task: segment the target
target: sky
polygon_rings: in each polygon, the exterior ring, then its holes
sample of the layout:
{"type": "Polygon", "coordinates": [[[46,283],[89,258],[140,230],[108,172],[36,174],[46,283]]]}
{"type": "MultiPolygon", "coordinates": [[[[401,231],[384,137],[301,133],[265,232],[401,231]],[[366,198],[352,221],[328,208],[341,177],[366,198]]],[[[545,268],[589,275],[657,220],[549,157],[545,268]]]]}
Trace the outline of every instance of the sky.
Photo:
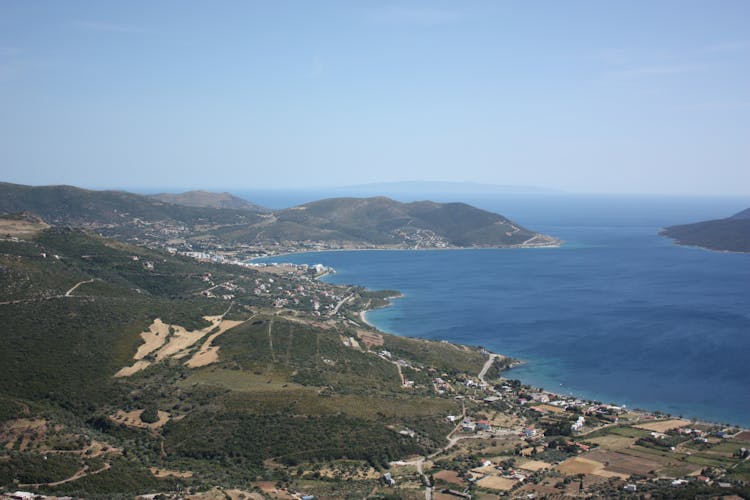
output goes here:
{"type": "Polygon", "coordinates": [[[108,2],[6,0],[0,3],[0,180],[26,184],[69,184],[94,188],[226,189],[307,188],[418,180],[533,186],[576,192],[729,195],[750,195],[750,2],[721,0],[389,2],[313,1],[142,1],[108,2]]]}

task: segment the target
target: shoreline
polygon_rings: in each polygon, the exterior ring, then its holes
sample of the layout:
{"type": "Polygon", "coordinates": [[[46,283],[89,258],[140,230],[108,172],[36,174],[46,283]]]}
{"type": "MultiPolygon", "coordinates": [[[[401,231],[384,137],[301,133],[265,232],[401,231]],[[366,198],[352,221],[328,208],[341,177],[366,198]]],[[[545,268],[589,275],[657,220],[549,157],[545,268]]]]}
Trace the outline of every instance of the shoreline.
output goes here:
{"type": "Polygon", "coordinates": [[[366,316],[368,312],[373,311],[378,309],[382,309],[393,306],[392,301],[398,299],[405,297],[404,293],[399,293],[395,295],[390,296],[382,298],[387,302],[384,305],[358,311],[358,315],[362,322],[379,332],[386,333],[390,332],[386,332],[367,320],[366,316]]]}
{"type": "Polygon", "coordinates": [[[294,251],[286,251],[276,254],[250,258],[244,262],[252,262],[257,260],[294,255],[299,255],[317,253],[361,251],[365,252],[370,251],[413,251],[418,252],[441,251],[478,251],[501,250],[532,249],[548,249],[561,248],[568,242],[557,239],[558,243],[545,245],[527,245],[489,246],[480,246],[464,247],[456,246],[437,248],[414,248],[392,247],[341,248],[329,249],[305,249],[294,251]]]}
{"type": "Polygon", "coordinates": [[[682,242],[675,236],[668,234],[668,228],[659,228],[657,235],[661,237],[670,239],[674,246],[689,248],[693,248],[711,252],[725,253],[730,254],[750,255],[750,250],[732,250],[713,248],[697,244],[687,243],[682,242]]]}
{"type": "MultiPolygon", "coordinates": [[[[526,384],[546,394],[562,395],[576,398],[580,400],[593,402],[598,401],[603,403],[630,409],[630,411],[647,414],[652,416],[656,419],[665,418],[682,418],[698,424],[726,426],[736,427],[745,430],[750,429],[750,426],[729,421],[721,422],[699,417],[686,417],[656,408],[650,409],[639,406],[631,406],[614,401],[605,402],[604,400],[594,399],[579,393],[571,392],[562,393],[553,391],[538,385],[530,384],[526,384]]],[[[409,336],[394,332],[387,332],[365,318],[368,312],[393,306],[392,300],[405,297],[405,295],[400,293],[397,295],[386,297],[387,304],[381,306],[360,310],[357,314],[363,323],[381,333],[405,337],[409,336]]],[[[529,365],[529,361],[514,358],[517,361],[501,371],[501,373],[505,374],[516,368],[529,365]]],[[[500,356],[508,358],[513,357],[505,354],[493,352],[483,347],[489,356],[500,356]]],[[[450,340],[443,341],[456,345],[463,345],[450,340]]],[[[478,347],[477,345],[465,344],[474,347],[478,347]]],[[[434,339],[424,339],[429,340],[437,341],[434,339]]]]}

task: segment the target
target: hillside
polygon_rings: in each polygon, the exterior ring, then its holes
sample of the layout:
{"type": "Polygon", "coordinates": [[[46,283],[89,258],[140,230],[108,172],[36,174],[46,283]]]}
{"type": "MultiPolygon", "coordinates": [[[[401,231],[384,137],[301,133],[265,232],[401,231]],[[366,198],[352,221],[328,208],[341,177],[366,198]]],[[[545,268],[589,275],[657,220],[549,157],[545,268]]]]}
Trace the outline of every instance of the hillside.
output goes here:
{"type": "Polygon", "coordinates": [[[92,235],[80,230],[51,227],[19,216],[2,219],[24,223],[23,238],[4,234],[0,239],[0,320],[4,324],[0,341],[0,487],[33,489],[49,493],[105,498],[216,483],[242,485],[261,477],[281,477],[277,467],[339,459],[358,460],[379,468],[389,460],[436,450],[450,429],[440,415],[461,412],[458,402],[420,390],[404,391],[399,373],[425,384],[431,379],[426,370],[449,373],[478,372],[486,356],[478,349],[380,334],[358,320],[357,311],[366,304],[384,304],[379,294],[316,282],[305,267],[261,268],[209,264],[92,235]],[[405,360],[402,368],[376,353],[384,348],[405,360]],[[102,472],[56,485],[80,469],[102,472]],[[150,469],[190,472],[159,476],[150,469]],[[400,436],[397,431],[407,427],[417,434],[413,437],[400,436]]]}
{"type": "Polygon", "coordinates": [[[83,189],[71,186],[27,186],[0,182],[0,214],[9,214],[21,212],[30,212],[40,217],[48,224],[90,228],[102,234],[124,238],[148,239],[157,241],[175,237],[188,232],[192,234],[202,229],[233,225],[248,225],[260,220],[259,214],[247,210],[215,209],[183,206],[164,202],[144,196],[122,191],[100,191],[83,189]]]}
{"type": "Polygon", "coordinates": [[[257,212],[267,210],[260,206],[226,192],[218,193],[199,190],[195,190],[177,194],[163,193],[149,195],[150,198],[167,203],[193,207],[214,208],[225,209],[248,210],[257,212]]]}
{"type": "MultiPolygon", "coordinates": [[[[74,228],[52,227],[31,215],[19,214],[0,218],[0,319],[0,499],[15,491],[79,498],[124,499],[143,494],[151,498],[219,498],[288,499],[312,495],[318,498],[438,498],[447,489],[494,497],[510,488],[527,495],[546,496],[563,490],[580,497],[578,473],[585,472],[586,491],[599,499],[616,496],[625,483],[612,477],[638,481],[638,490],[671,499],[672,485],[654,482],[668,474],[691,479],[683,490],[689,498],[727,492],[746,495],[750,468],[743,459],[744,432],[682,420],[660,421],[650,414],[544,392],[500,375],[516,361],[475,347],[389,335],[366,325],[359,312],[386,305],[395,291],[369,291],[356,286],[334,286],[315,279],[320,271],[309,266],[217,264],[130,244],[74,228]],[[712,438],[708,444],[673,429],[689,424],[712,438]],[[703,485],[693,478],[701,470],[718,481],[731,481],[728,487],[703,485]],[[638,426],[646,423],[666,434],[658,438],[638,426]],[[575,432],[573,427],[585,415],[585,428],[575,432]]],[[[435,207],[418,203],[418,208],[430,213],[435,207]]]]}
{"type": "Polygon", "coordinates": [[[713,250],[739,252],[750,252],[750,209],[746,209],[728,218],[667,227],[660,234],[673,239],[680,245],[696,246],[713,250]]]}
{"type": "Polygon", "coordinates": [[[334,198],[317,201],[267,214],[263,222],[240,228],[225,228],[215,233],[223,239],[259,244],[281,244],[295,242],[332,248],[434,248],[467,247],[543,246],[559,244],[558,240],[529,230],[502,216],[461,203],[437,203],[426,201],[403,203],[384,197],[366,198],[334,198]]]}
{"type": "MultiPolygon", "coordinates": [[[[33,187],[2,183],[0,187],[0,215],[26,211],[37,215],[50,224],[83,227],[105,235],[143,244],[170,245],[186,250],[211,250],[239,244],[258,253],[304,250],[308,249],[375,248],[524,247],[547,246],[560,244],[555,238],[536,233],[502,216],[461,203],[437,203],[426,201],[403,203],[384,197],[326,199],[283,210],[264,212],[247,208],[217,208],[210,206],[188,206],[121,191],[93,191],[67,186],[33,187]]],[[[226,194],[201,193],[180,195],[168,199],[189,203],[220,204],[226,194]]]]}

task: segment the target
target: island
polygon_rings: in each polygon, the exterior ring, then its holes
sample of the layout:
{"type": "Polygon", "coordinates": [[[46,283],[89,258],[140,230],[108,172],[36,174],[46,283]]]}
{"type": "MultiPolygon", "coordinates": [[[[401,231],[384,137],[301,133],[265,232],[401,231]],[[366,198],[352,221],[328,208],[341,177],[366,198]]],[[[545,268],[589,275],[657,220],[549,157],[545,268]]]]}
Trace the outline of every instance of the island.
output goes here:
{"type": "MultiPolygon", "coordinates": [[[[31,199],[25,210],[0,217],[0,367],[0,495],[14,499],[34,496],[101,498],[334,498],[470,498],[576,496],[612,497],[634,491],[655,496],[748,495],[750,431],[735,426],[696,421],[558,394],[523,384],[506,371],[520,362],[484,348],[387,334],[364,322],[361,312],[384,306],[399,292],[329,284],[318,278],[334,270],[321,265],[255,264],[215,249],[185,250],[175,239],[197,244],[192,230],[221,235],[221,228],[242,226],[241,218],[265,217],[252,211],[184,206],[149,200],[141,207],[128,201],[142,199],[124,192],[86,193],[67,188],[49,191],[57,198],[57,211],[48,199],[31,199]],[[164,221],[182,220],[191,230],[164,221]]],[[[326,201],[274,216],[287,222],[298,216],[311,225],[326,214],[352,206],[351,202],[326,201]]],[[[442,206],[421,203],[397,209],[425,221],[442,206]]],[[[483,215],[494,224],[521,227],[492,215],[483,215]]]]}
{"type": "Polygon", "coordinates": [[[694,246],[717,251],[737,252],[746,253],[750,252],[750,208],[749,208],[727,218],[700,222],[689,224],[670,226],[661,231],[660,235],[674,239],[678,245],[694,246]]]}

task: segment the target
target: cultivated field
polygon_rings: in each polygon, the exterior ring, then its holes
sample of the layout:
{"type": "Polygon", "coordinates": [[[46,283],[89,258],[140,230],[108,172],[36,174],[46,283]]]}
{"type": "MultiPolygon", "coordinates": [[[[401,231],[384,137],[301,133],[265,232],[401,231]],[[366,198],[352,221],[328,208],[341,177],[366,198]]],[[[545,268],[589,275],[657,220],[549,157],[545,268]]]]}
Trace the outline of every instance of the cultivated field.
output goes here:
{"type": "Polygon", "coordinates": [[[670,420],[662,421],[658,421],[634,426],[634,427],[645,430],[663,433],[667,432],[667,431],[687,426],[691,422],[683,419],[672,419],[670,420]]]}
{"type": "Polygon", "coordinates": [[[604,464],[600,462],[588,458],[578,457],[573,457],[563,462],[557,466],[557,470],[567,474],[592,474],[604,468],[604,464]]]}
{"type": "Polygon", "coordinates": [[[545,469],[550,469],[554,466],[552,464],[542,461],[535,460],[531,460],[520,465],[517,467],[525,470],[534,472],[539,471],[545,469]]]}
{"type": "Polygon", "coordinates": [[[512,479],[502,478],[498,476],[490,475],[479,480],[476,484],[481,487],[484,488],[501,491],[507,491],[513,488],[517,481],[512,479]]]}
{"type": "Polygon", "coordinates": [[[607,470],[624,474],[630,475],[634,474],[645,475],[664,466],[666,462],[653,460],[652,459],[628,454],[621,452],[598,449],[587,454],[586,457],[592,460],[605,464],[607,470]]]}
{"type": "Polygon", "coordinates": [[[454,484],[460,486],[464,486],[465,482],[458,474],[457,472],[450,470],[444,470],[434,474],[435,479],[444,481],[448,483],[454,484]]]}

